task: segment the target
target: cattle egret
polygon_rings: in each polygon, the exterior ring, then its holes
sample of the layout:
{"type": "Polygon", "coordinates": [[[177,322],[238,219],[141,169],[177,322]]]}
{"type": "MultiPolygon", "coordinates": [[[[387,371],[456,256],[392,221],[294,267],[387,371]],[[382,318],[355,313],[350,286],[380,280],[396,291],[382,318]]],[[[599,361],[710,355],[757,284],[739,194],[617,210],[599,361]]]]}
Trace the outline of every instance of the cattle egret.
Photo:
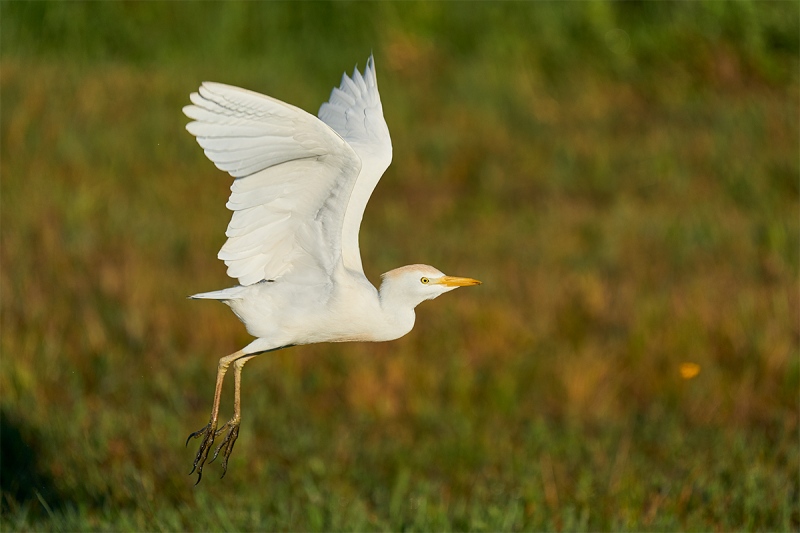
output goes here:
{"type": "Polygon", "coordinates": [[[448,276],[432,266],[416,264],[385,272],[378,291],[363,273],[358,237],[366,202],[392,159],[392,147],[379,96],[373,57],[369,57],[363,76],[356,67],[351,78],[344,74],[340,86],[333,89],[328,102],[322,104],[317,117],[271,97],[220,83],[203,83],[183,111],[192,121],[186,126],[212,162],[234,178],[227,206],[233,213],[226,232],[227,240],[217,256],[226,263],[228,275],[240,282],[236,287],[194,295],[190,298],[220,300],[229,306],[256,339],[244,348],[219,360],[213,404],[209,424],[188,436],[202,441],[193,463],[199,482],[214,439],[227,432],[215,451],[212,461],[222,452],[223,477],[240,428],[240,378],[244,364],[257,355],[290,346],[326,342],[395,340],[413,329],[416,305],[459,287],[481,284],[476,279],[448,276]],[[229,365],[234,364],[234,413],[222,427],[217,428],[221,388],[229,365]]]}

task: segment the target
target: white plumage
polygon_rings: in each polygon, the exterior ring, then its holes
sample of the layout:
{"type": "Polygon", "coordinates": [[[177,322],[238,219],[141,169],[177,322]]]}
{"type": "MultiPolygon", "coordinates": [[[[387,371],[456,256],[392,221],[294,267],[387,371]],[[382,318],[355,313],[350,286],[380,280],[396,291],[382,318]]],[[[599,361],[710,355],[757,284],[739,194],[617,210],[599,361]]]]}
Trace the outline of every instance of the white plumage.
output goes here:
{"type": "Polygon", "coordinates": [[[298,108],[264,95],[218,83],[204,82],[183,111],[192,121],[187,126],[211,161],[234,178],[227,206],[233,213],[226,232],[227,240],[217,256],[228,266],[228,275],[238,280],[240,286],[192,296],[223,301],[230,306],[256,340],[243,349],[220,360],[214,403],[210,424],[189,436],[204,438],[194,462],[199,482],[213,439],[227,429],[227,435],[214,453],[214,459],[223,450],[223,475],[240,426],[240,377],[242,365],[254,355],[292,345],[326,342],[395,340],[413,328],[415,306],[460,286],[479,284],[477,280],[447,276],[428,265],[410,265],[386,273],[378,291],[363,274],[358,237],[365,206],[392,157],[391,141],[379,97],[374,61],[370,56],[363,75],[356,69],[351,78],[344,74],[340,86],[333,89],[329,101],[320,106],[319,119],[298,108]],[[216,429],[222,380],[230,363],[236,365],[234,415],[222,428],[216,429]]]}

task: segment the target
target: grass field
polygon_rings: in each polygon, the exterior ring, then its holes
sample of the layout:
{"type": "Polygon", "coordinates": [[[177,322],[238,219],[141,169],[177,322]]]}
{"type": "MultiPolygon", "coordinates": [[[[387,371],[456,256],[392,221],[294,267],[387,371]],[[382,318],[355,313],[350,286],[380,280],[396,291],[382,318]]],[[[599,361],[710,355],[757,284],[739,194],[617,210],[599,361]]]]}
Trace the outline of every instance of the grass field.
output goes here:
{"type": "MultiPolygon", "coordinates": [[[[800,245],[799,13],[796,2],[379,3],[7,2],[0,3],[0,327],[0,476],[3,531],[350,530],[799,531],[800,245]],[[382,271],[420,261],[485,283],[419,306],[415,331],[396,342],[298,347],[257,358],[243,372],[243,427],[226,476],[212,463],[198,487],[188,475],[196,447],[184,448],[185,436],[207,423],[217,359],[251,340],[225,305],[185,300],[186,295],[232,285],[215,254],[224,241],[229,177],[214,168],[186,131],[181,108],[202,80],[222,81],[263,92],[315,112],[345,70],[362,64],[374,51],[385,112],[394,142],[394,160],[367,209],[360,239],[367,275],[376,283],[382,271]]],[[[226,384],[222,420],[231,412],[232,384],[226,384]]]]}

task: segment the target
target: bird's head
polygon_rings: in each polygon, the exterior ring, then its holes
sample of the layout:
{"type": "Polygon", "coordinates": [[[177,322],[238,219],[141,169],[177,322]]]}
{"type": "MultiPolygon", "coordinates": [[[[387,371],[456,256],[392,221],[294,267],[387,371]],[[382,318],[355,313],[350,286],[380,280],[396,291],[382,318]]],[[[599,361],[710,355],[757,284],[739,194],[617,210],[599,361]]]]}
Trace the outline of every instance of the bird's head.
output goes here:
{"type": "Polygon", "coordinates": [[[401,300],[414,307],[423,301],[435,298],[442,294],[463,286],[480,285],[480,281],[470,278],[448,276],[432,266],[418,264],[401,267],[382,274],[382,281],[380,292],[382,299],[388,297],[394,300],[401,300]]]}

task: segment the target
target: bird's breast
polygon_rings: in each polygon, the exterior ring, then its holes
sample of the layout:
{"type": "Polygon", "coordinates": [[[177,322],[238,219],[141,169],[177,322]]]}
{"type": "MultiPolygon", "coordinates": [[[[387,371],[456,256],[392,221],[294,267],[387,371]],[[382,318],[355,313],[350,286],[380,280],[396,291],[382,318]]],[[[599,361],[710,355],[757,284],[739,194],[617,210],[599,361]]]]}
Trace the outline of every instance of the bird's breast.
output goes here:
{"type": "Polygon", "coordinates": [[[405,313],[399,312],[395,309],[387,310],[382,307],[377,292],[370,284],[369,288],[362,289],[356,288],[346,291],[342,291],[332,297],[325,311],[324,326],[319,329],[318,334],[325,338],[316,342],[343,342],[358,341],[377,342],[393,340],[403,336],[412,329],[414,322],[414,313],[412,309],[405,313]]]}

